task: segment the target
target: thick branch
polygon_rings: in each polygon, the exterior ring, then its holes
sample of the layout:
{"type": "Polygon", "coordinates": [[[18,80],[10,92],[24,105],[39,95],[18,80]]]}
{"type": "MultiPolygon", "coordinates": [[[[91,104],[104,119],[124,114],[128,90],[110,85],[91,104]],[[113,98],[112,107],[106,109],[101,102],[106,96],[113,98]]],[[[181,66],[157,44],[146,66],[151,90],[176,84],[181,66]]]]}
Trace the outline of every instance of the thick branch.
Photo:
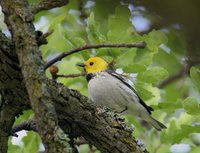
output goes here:
{"type": "Polygon", "coordinates": [[[10,131],[15,120],[15,117],[22,113],[23,110],[28,108],[28,106],[26,105],[29,101],[25,87],[23,82],[22,81],[22,74],[21,76],[18,60],[14,51],[15,49],[13,43],[0,32],[0,85],[0,93],[1,97],[0,104],[0,152],[3,153],[7,153],[7,147],[8,137],[10,133],[10,131]]]}
{"type": "MultiPolygon", "coordinates": [[[[114,117],[114,114],[110,112],[105,112],[101,114],[96,113],[97,108],[89,102],[87,98],[83,96],[78,92],[74,90],[70,90],[65,87],[61,84],[51,81],[49,81],[49,86],[52,90],[52,97],[55,101],[55,105],[59,120],[59,124],[65,132],[69,133],[70,137],[74,138],[82,136],[86,139],[86,142],[95,146],[103,153],[138,153],[147,152],[146,150],[142,151],[136,142],[132,137],[132,130],[126,126],[122,119],[118,117],[114,117]]],[[[14,127],[12,131],[16,132],[23,129],[30,130],[35,130],[34,123],[34,121],[28,121],[18,126],[14,127]]]]}
{"type": "Polygon", "coordinates": [[[46,82],[45,81],[45,74],[43,70],[43,65],[40,52],[35,38],[35,34],[34,27],[32,23],[32,18],[29,18],[29,16],[33,16],[29,9],[28,1],[24,0],[19,1],[17,0],[2,0],[1,3],[5,17],[6,22],[9,28],[12,32],[12,38],[15,43],[15,47],[16,51],[21,67],[21,69],[25,84],[31,104],[33,111],[34,111],[37,123],[37,128],[41,136],[43,141],[45,142],[46,150],[48,153],[52,153],[56,152],[60,153],[71,152],[71,150],[68,143],[69,139],[67,137],[58,125],[57,117],[53,103],[50,97],[46,82]]]}
{"type": "Polygon", "coordinates": [[[46,69],[50,66],[58,61],[62,60],[65,57],[78,52],[83,51],[87,49],[91,49],[106,48],[122,48],[120,47],[129,48],[144,48],[146,47],[146,43],[145,42],[141,42],[141,43],[124,44],[103,44],[91,45],[87,45],[77,48],[71,50],[66,52],[62,53],[48,62],[46,63],[44,68],[46,69]]]}
{"type": "Polygon", "coordinates": [[[39,12],[42,11],[47,10],[58,7],[61,7],[67,4],[69,0],[43,0],[43,1],[36,5],[31,6],[31,8],[30,8],[32,13],[34,13],[34,14],[39,12]]]}

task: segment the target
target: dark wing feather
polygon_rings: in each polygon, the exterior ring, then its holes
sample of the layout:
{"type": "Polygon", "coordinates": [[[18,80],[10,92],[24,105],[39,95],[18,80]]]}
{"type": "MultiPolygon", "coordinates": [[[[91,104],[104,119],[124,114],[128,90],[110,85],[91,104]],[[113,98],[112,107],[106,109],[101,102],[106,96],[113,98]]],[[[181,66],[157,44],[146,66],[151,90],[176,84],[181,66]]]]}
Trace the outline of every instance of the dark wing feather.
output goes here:
{"type": "Polygon", "coordinates": [[[138,96],[140,104],[145,107],[147,111],[151,114],[151,111],[153,111],[153,108],[147,105],[139,96],[135,90],[131,85],[127,83],[125,79],[115,72],[111,70],[106,70],[107,74],[108,73],[119,80],[123,83],[128,87],[138,96]]]}

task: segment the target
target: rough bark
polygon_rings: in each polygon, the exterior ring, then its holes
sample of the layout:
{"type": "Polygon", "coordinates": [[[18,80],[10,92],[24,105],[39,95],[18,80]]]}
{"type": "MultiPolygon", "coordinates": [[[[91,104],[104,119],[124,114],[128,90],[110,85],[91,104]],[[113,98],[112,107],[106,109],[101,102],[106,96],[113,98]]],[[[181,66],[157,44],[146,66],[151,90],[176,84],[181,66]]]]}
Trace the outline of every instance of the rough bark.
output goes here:
{"type": "Polygon", "coordinates": [[[34,27],[32,22],[34,18],[32,12],[30,12],[28,2],[25,0],[18,1],[18,0],[12,1],[14,0],[5,0],[1,1],[2,9],[5,15],[5,21],[11,32],[13,41],[15,45],[15,49],[21,68],[22,75],[25,81],[25,86],[28,94],[32,109],[33,109],[37,123],[38,131],[42,138],[44,142],[46,151],[50,153],[61,152],[59,153],[71,152],[71,148],[70,148],[68,143],[69,139],[58,125],[57,117],[53,103],[50,97],[46,82],[45,81],[45,72],[43,68],[43,63],[39,49],[36,40],[34,27]]]}
{"type": "Polygon", "coordinates": [[[11,41],[12,40],[7,39],[1,32],[0,34],[0,86],[0,93],[1,97],[0,104],[0,150],[1,153],[7,152],[7,145],[8,137],[10,134],[11,129],[15,119],[15,117],[22,113],[23,110],[28,108],[27,104],[28,102],[28,98],[26,90],[24,85],[22,75],[18,72],[20,72],[20,69],[18,61],[16,55],[14,51],[14,47],[11,41]]]}
{"type": "Polygon", "coordinates": [[[85,137],[89,143],[96,146],[102,153],[109,153],[113,152],[118,153],[138,153],[142,152],[140,148],[132,137],[132,132],[121,120],[114,117],[112,113],[96,114],[96,107],[89,103],[87,98],[83,96],[77,91],[71,90],[64,86],[53,81],[47,79],[44,74],[43,63],[36,41],[34,28],[32,24],[33,14],[28,9],[29,7],[26,1],[1,0],[0,3],[3,9],[8,27],[12,34],[12,40],[7,39],[1,32],[0,35],[0,64],[0,89],[2,97],[0,103],[0,129],[0,151],[3,153],[7,153],[7,144],[8,136],[12,135],[11,130],[15,117],[22,113],[24,109],[32,108],[36,116],[36,122],[38,131],[42,139],[47,146],[48,152],[68,152],[67,141],[67,137],[62,131],[69,134],[70,138],[81,136],[85,137]]]}
{"type": "Polygon", "coordinates": [[[30,9],[32,13],[37,13],[41,11],[48,10],[53,8],[60,7],[67,4],[69,0],[44,0],[39,3],[39,4],[31,6],[30,9]]]}

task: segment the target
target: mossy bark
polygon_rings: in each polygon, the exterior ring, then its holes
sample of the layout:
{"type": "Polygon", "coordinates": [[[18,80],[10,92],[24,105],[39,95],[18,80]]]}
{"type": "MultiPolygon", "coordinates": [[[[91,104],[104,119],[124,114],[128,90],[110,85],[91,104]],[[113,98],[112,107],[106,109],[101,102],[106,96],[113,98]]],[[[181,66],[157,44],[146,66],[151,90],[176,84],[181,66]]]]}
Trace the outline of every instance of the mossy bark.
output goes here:
{"type": "Polygon", "coordinates": [[[13,41],[15,46],[15,50],[18,58],[21,69],[22,75],[24,79],[25,86],[27,91],[31,106],[35,114],[35,117],[37,121],[37,125],[38,131],[41,136],[43,141],[44,141],[45,145],[46,152],[53,153],[57,152],[58,153],[68,153],[72,151],[68,143],[69,139],[58,125],[57,117],[53,103],[50,97],[49,90],[45,81],[45,72],[43,66],[43,62],[41,57],[41,53],[37,44],[35,36],[35,30],[32,22],[34,18],[32,13],[29,9],[29,3],[25,0],[2,0],[1,3],[3,9],[2,9],[5,15],[5,20],[11,32],[13,41]]]}
{"type": "Polygon", "coordinates": [[[0,103],[0,131],[0,151],[3,153],[7,153],[7,142],[15,117],[22,113],[23,110],[30,109],[32,108],[35,114],[37,127],[39,133],[45,145],[48,152],[71,152],[68,142],[69,140],[66,134],[71,138],[82,136],[91,144],[96,146],[102,153],[140,153],[142,152],[140,148],[132,137],[132,131],[120,120],[113,116],[113,114],[109,112],[107,113],[97,114],[95,106],[88,102],[88,99],[77,91],[68,89],[68,88],[45,77],[42,58],[35,38],[35,30],[32,23],[33,19],[33,15],[26,0],[2,0],[0,3],[3,9],[5,16],[5,20],[12,35],[12,40],[10,40],[0,33],[0,64],[0,89],[2,99],[0,103]]]}

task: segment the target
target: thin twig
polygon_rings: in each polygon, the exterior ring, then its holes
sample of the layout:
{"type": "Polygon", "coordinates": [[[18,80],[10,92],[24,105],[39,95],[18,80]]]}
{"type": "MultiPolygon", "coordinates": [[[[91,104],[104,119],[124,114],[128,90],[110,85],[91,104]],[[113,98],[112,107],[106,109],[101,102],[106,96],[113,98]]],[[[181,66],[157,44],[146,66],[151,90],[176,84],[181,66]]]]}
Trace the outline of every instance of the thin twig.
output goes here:
{"type": "Polygon", "coordinates": [[[60,74],[56,75],[57,79],[59,77],[68,78],[72,78],[84,76],[87,74],[85,73],[82,73],[78,74],[74,74],[62,75],[58,75],[60,74]]]}
{"type": "Polygon", "coordinates": [[[189,73],[190,68],[191,66],[187,64],[185,64],[183,68],[176,74],[167,78],[167,79],[161,82],[158,86],[158,88],[163,88],[167,85],[179,79],[188,75],[189,73]]]}
{"type": "Polygon", "coordinates": [[[87,45],[77,48],[71,50],[66,52],[62,53],[56,57],[45,64],[44,69],[46,69],[50,66],[58,61],[62,60],[65,57],[78,52],[88,49],[92,49],[105,48],[122,48],[120,47],[127,48],[144,48],[146,47],[146,43],[144,42],[139,42],[141,43],[136,43],[126,44],[122,43],[124,44],[103,44],[91,45],[87,45]]]}
{"type": "Polygon", "coordinates": [[[43,34],[43,37],[46,38],[54,32],[54,30],[52,29],[47,32],[43,34]]]}
{"type": "Polygon", "coordinates": [[[181,72],[178,73],[178,74],[171,76],[165,80],[161,82],[158,86],[158,88],[163,88],[167,85],[179,79],[179,78],[183,78],[181,77],[183,76],[181,72]]]}
{"type": "Polygon", "coordinates": [[[11,135],[16,136],[18,136],[14,133],[24,130],[31,131],[35,131],[36,133],[37,129],[36,126],[36,122],[33,120],[29,120],[27,121],[26,121],[20,124],[13,127],[11,131],[11,135]]]}
{"type": "Polygon", "coordinates": [[[41,1],[39,4],[33,5],[31,6],[30,9],[33,14],[35,14],[41,11],[47,10],[58,7],[61,7],[65,5],[70,1],[68,0],[45,0],[41,1]]]}

